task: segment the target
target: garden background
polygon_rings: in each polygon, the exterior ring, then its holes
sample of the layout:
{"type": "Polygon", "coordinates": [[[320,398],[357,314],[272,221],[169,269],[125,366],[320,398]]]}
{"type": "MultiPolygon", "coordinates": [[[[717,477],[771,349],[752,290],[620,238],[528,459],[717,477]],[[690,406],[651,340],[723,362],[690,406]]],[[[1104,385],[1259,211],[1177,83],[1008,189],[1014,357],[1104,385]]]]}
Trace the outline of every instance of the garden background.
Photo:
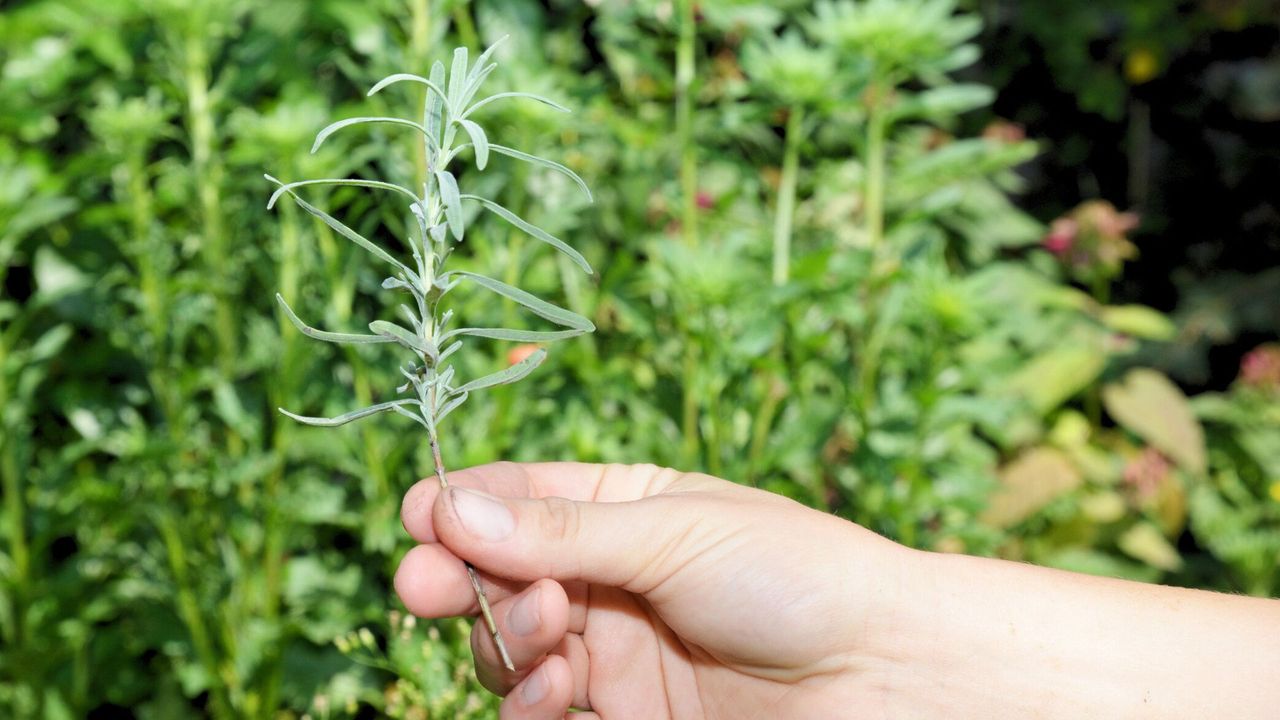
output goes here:
{"type": "MultiPolygon", "coordinates": [[[[390,414],[334,431],[296,426],[274,408],[330,415],[391,397],[400,381],[392,355],[380,346],[336,349],[301,336],[276,309],[276,290],[317,326],[358,330],[385,311],[381,271],[329,227],[287,202],[268,213],[266,172],[287,180],[348,176],[413,180],[416,141],[390,126],[345,131],[308,155],[315,132],[336,118],[409,112],[422,97],[402,88],[363,97],[384,74],[426,71],[459,44],[477,52],[507,34],[489,89],[537,91],[575,109],[567,117],[535,103],[496,103],[484,112],[495,139],[562,161],[592,185],[591,205],[562,176],[500,157],[460,177],[577,247],[598,270],[592,277],[495,217],[473,217],[461,261],[591,317],[598,332],[551,347],[551,359],[527,382],[474,398],[444,428],[446,460],[457,467],[500,459],[650,462],[709,472],[785,494],[919,548],[994,555],[1106,575],[1261,595],[1280,594],[1280,4],[1267,0],[1064,2],[865,0],[854,3],[619,0],[21,0],[0,5],[0,466],[4,492],[0,555],[0,717],[488,717],[495,704],[472,679],[462,622],[415,622],[401,614],[388,581],[409,540],[398,524],[398,499],[432,465],[420,431],[390,414]]],[[[389,247],[405,219],[359,188],[307,194],[389,247]]],[[[469,322],[521,327],[519,307],[471,300],[458,309],[469,322]]],[[[502,368],[519,347],[473,341],[468,369],[502,368]]]]}

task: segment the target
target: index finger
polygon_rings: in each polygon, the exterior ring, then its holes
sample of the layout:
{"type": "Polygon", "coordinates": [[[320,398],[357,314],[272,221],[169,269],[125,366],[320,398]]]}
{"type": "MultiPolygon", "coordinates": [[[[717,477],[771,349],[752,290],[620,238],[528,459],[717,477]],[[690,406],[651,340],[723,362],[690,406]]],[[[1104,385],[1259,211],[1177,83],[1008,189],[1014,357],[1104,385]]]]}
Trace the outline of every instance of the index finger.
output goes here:
{"type": "MultiPolygon", "coordinates": [[[[580,501],[617,502],[635,500],[659,492],[681,476],[680,472],[652,465],[595,464],[571,462],[526,463],[499,462],[447,473],[448,483],[502,497],[525,498],[559,497],[580,501]]],[[[438,479],[433,476],[416,482],[406,493],[401,510],[402,523],[412,538],[422,543],[438,542],[432,526],[431,509],[441,489],[438,479]]]]}

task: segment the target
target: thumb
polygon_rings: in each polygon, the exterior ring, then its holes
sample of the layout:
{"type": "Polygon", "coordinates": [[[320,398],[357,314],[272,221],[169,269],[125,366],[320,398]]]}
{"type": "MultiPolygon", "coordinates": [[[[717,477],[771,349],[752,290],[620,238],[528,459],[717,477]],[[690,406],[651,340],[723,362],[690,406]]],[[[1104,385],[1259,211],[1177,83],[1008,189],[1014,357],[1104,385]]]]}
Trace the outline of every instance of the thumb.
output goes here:
{"type": "Polygon", "coordinates": [[[628,502],[580,502],[557,497],[534,499],[501,498],[475,490],[451,486],[439,495],[433,509],[433,523],[438,539],[456,555],[493,575],[527,582],[547,577],[560,581],[581,581],[612,586],[643,595],[673,573],[697,550],[691,546],[696,519],[704,523],[684,501],[659,495],[628,502]]]}

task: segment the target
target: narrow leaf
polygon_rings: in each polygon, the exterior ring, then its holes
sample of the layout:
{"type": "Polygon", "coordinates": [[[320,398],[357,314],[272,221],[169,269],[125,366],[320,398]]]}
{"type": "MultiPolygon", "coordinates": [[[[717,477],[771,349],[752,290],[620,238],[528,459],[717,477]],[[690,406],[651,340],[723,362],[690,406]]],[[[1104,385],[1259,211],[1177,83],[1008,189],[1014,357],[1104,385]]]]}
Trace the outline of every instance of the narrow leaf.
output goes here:
{"type": "Polygon", "coordinates": [[[429,430],[430,430],[430,427],[425,419],[418,414],[409,411],[398,405],[392,407],[392,409],[399,414],[404,416],[416,422],[429,430]]]}
{"type": "Polygon", "coordinates": [[[467,82],[466,91],[462,95],[462,105],[457,105],[460,109],[476,95],[476,90],[480,90],[480,83],[484,83],[484,78],[489,76],[498,65],[494,64],[488,64],[498,46],[506,42],[509,35],[505,35],[497,39],[476,59],[476,63],[471,66],[471,72],[467,74],[467,82]]]}
{"type": "Polygon", "coordinates": [[[465,402],[470,394],[464,392],[449,399],[443,406],[437,415],[435,420],[437,423],[445,418],[455,409],[465,402]]]}
{"type": "Polygon", "coordinates": [[[434,359],[438,354],[436,348],[428,341],[422,339],[407,329],[393,323],[379,320],[369,324],[370,330],[376,334],[397,342],[409,349],[426,354],[434,359]]]}
{"type": "Polygon", "coordinates": [[[416,82],[426,86],[432,91],[443,101],[447,103],[448,99],[445,92],[441,89],[439,80],[433,79],[429,80],[418,75],[407,73],[396,73],[381,80],[368,91],[367,96],[372,96],[386,87],[397,82],[406,81],[416,82]]]}
{"type": "Polygon", "coordinates": [[[485,131],[476,123],[470,120],[462,119],[457,122],[465,129],[472,140],[477,168],[483,170],[488,162],[489,150],[489,145],[485,131]]]}
{"type": "Polygon", "coordinates": [[[465,277],[494,292],[516,302],[542,317],[559,325],[583,332],[592,332],[595,328],[592,322],[585,317],[552,304],[516,287],[486,276],[464,271],[453,271],[446,275],[465,277]]]}
{"type": "Polygon", "coordinates": [[[445,214],[450,230],[457,241],[462,242],[465,230],[459,191],[455,177],[448,170],[437,170],[436,175],[441,195],[445,205],[445,214]]]}
{"type": "Polygon", "coordinates": [[[535,238],[550,245],[566,255],[588,274],[592,274],[593,270],[586,259],[576,250],[561,240],[516,215],[502,205],[476,195],[464,194],[460,198],[479,202],[487,209],[535,238]]]}
{"type": "Polygon", "coordinates": [[[561,112],[570,113],[570,109],[543,96],[535,94],[523,92],[502,92],[485,98],[477,102],[464,112],[463,117],[469,116],[477,110],[497,100],[508,98],[524,98],[534,100],[549,106],[561,112]]]}
{"type": "Polygon", "coordinates": [[[496,144],[490,144],[490,150],[562,173],[571,179],[583,190],[589,201],[593,203],[593,197],[585,181],[566,166],[550,160],[532,155],[504,146],[496,144]]]}
{"type": "Polygon", "coordinates": [[[459,102],[467,75],[468,51],[465,46],[455,47],[448,85],[448,99],[453,107],[460,107],[459,102]]]}
{"type": "Polygon", "coordinates": [[[392,124],[410,127],[416,129],[427,137],[429,142],[436,142],[426,128],[410,120],[391,117],[356,117],[335,122],[327,126],[318,133],[311,149],[311,153],[315,153],[327,138],[337,131],[346,127],[359,124],[380,123],[392,124]]]}
{"type": "Polygon", "coordinates": [[[472,73],[469,74],[469,80],[460,100],[456,107],[461,108],[464,115],[466,114],[466,107],[471,101],[486,79],[497,67],[497,63],[492,63],[482,69],[481,70],[479,60],[477,65],[473,67],[472,73]]]}
{"type": "Polygon", "coordinates": [[[381,248],[326,212],[306,202],[294,190],[286,190],[304,210],[319,218],[332,229],[380,259],[391,264],[403,272],[416,284],[421,283],[417,275],[410,269],[381,248]]]}
{"type": "Polygon", "coordinates": [[[497,385],[517,382],[527,376],[546,359],[547,353],[545,349],[540,348],[523,360],[504,369],[469,382],[457,388],[455,392],[467,393],[497,385]]]}
{"type": "Polygon", "coordinates": [[[433,64],[430,74],[430,83],[437,88],[436,94],[428,93],[425,111],[424,125],[428,131],[428,135],[435,140],[437,149],[440,147],[442,118],[441,113],[443,108],[448,109],[451,117],[454,113],[452,109],[448,104],[448,98],[438,89],[445,82],[445,69],[443,63],[437,61],[433,64]]]}
{"type": "Polygon", "coordinates": [[[547,342],[571,338],[586,334],[587,330],[535,331],[500,328],[459,328],[442,334],[440,339],[442,343],[458,336],[468,336],[520,342],[547,342]]]}
{"type": "Polygon", "coordinates": [[[392,342],[390,338],[374,335],[339,333],[322,331],[307,325],[297,316],[282,296],[277,293],[276,298],[291,323],[306,336],[327,342],[345,344],[374,344],[392,342]]]}
{"type": "Polygon", "coordinates": [[[280,196],[292,189],[299,187],[315,185],[343,185],[384,189],[398,192],[407,196],[416,202],[418,198],[413,192],[401,186],[390,183],[379,181],[349,178],[319,179],[285,183],[270,175],[263,175],[266,179],[281,186],[271,195],[266,208],[271,209],[278,200],[280,196]]]}
{"type": "Polygon", "coordinates": [[[414,399],[402,399],[375,405],[351,412],[332,418],[325,418],[302,416],[292,413],[282,408],[277,408],[281,413],[303,424],[322,427],[337,427],[359,419],[379,413],[393,410],[396,406],[409,405],[421,405],[421,401],[414,399]]]}

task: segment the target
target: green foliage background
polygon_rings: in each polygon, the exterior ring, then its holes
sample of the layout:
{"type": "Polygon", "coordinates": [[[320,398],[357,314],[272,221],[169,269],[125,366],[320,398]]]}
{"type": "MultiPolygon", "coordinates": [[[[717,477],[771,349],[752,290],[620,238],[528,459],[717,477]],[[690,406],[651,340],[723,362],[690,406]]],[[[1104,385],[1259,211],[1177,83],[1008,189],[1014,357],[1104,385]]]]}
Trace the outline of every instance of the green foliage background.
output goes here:
{"type": "MultiPolygon", "coordinates": [[[[331,329],[358,329],[386,312],[381,270],[291,203],[267,213],[265,170],[283,178],[362,176],[411,181],[420,170],[412,139],[379,128],[335,136],[315,156],[305,153],[316,131],[337,117],[401,113],[417,100],[398,92],[362,97],[376,79],[396,71],[422,72],[460,43],[475,51],[508,33],[490,89],[537,91],[576,109],[567,119],[535,104],[495,105],[488,124],[496,140],[559,160],[589,180],[598,200],[589,206],[563,177],[514,163],[463,179],[580,249],[599,271],[594,278],[493,218],[472,218],[462,265],[534,291],[594,320],[598,333],[560,345],[529,382],[474,399],[453,417],[442,441],[450,467],[504,459],[651,462],[710,472],[792,496],[920,548],[1002,555],[1071,569],[1265,595],[1280,590],[1280,353],[1262,347],[1250,372],[1223,392],[1188,397],[1150,362],[1193,330],[1145,306],[1109,302],[1130,247],[1113,208],[1095,204],[1074,211],[1076,255],[1060,257],[1039,246],[1049,229],[1015,204],[1023,163],[1054,151],[1002,126],[974,131],[996,93],[973,78],[980,20],[947,0],[868,0],[852,3],[382,0],[70,0],[9,3],[0,13],[0,467],[3,484],[0,716],[64,718],[127,712],[137,717],[483,717],[495,706],[471,678],[464,623],[417,623],[399,614],[388,581],[408,541],[398,524],[399,495],[431,466],[420,432],[391,415],[332,432],[295,426],[273,408],[328,415],[389,398],[400,381],[390,352],[376,347],[335,349],[300,337],[273,305],[278,289],[303,316],[331,329]]],[[[350,188],[317,194],[335,214],[391,247],[404,218],[350,188]]],[[[1186,44],[1141,2],[1121,8],[1142,48],[1186,44]]],[[[1124,103],[1124,73],[1089,84],[1072,68],[1064,81],[1104,115],[1124,103]]],[[[520,327],[521,312],[478,295],[457,309],[470,322],[520,327]]],[[[506,365],[509,348],[495,344],[466,360],[476,374],[506,365]]],[[[1083,38],[1097,29],[1073,12],[1083,38]]]]}

